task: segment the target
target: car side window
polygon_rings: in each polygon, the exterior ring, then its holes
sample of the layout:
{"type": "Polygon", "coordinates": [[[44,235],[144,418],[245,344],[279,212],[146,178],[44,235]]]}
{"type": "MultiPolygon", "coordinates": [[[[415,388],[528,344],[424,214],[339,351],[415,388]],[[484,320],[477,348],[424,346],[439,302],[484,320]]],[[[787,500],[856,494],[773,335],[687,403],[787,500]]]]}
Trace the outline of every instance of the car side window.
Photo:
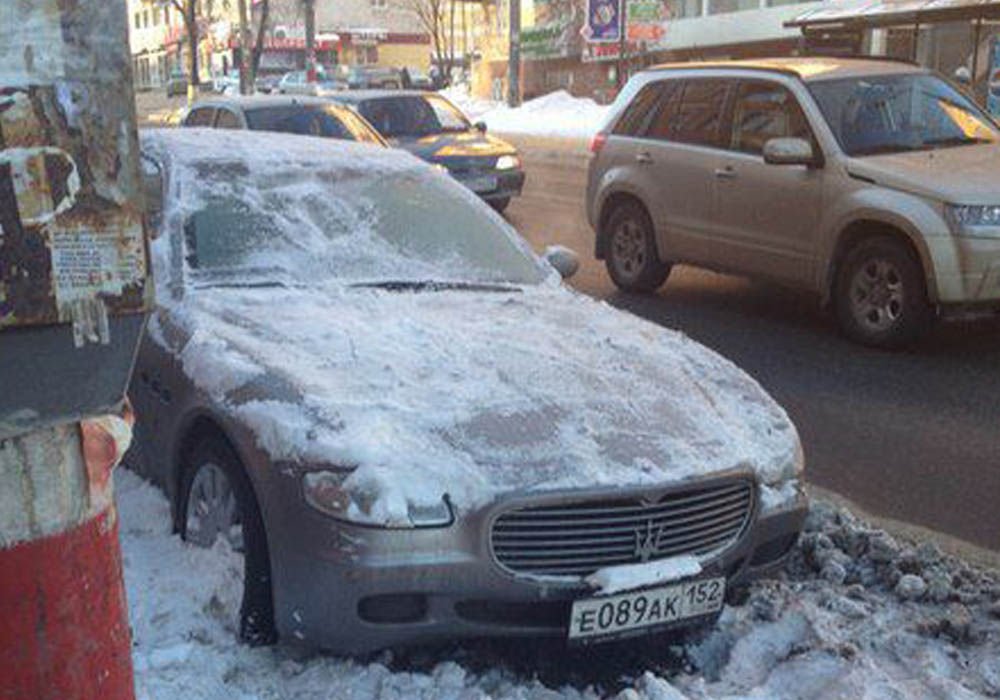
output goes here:
{"type": "Polygon", "coordinates": [[[660,94],[662,90],[660,82],[651,82],[643,87],[627,107],[615,126],[612,133],[616,135],[640,137],[646,134],[651,120],[659,103],[660,94]]]}
{"type": "Polygon", "coordinates": [[[241,123],[237,115],[232,111],[228,109],[219,109],[215,124],[215,128],[228,129],[241,129],[241,123]]]}
{"type": "Polygon", "coordinates": [[[785,87],[775,83],[764,81],[748,81],[740,84],[735,100],[730,148],[737,151],[758,155],[762,154],[764,145],[769,139],[785,137],[801,138],[812,142],[812,135],[805,115],[794,95],[785,87]]]}
{"type": "Polygon", "coordinates": [[[689,80],[685,82],[682,95],[672,117],[668,137],[672,141],[697,145],[718,147],[723,145],[722,126],[724,122],[727,99],[732,85],[731,80],[706,78],[689,80]]]}
{"type": "Polygon", "coordinates": [[[188,115],[185,120],[185,126],[196,127],[211,127],[214,121],[215,109],[210,107],[194,108],[188,115]]]}

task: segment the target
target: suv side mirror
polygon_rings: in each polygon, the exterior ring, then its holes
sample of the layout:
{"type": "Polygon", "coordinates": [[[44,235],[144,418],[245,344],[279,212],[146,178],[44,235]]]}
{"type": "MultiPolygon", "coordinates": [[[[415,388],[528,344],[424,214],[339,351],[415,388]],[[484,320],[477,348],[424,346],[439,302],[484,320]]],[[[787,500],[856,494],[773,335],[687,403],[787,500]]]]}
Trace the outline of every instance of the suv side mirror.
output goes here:
{"type": "Polygon", "coordinates": [[[543,255],[544,259],[560,274],[563,279],[567,279],[573,276],[579,270],[579,258],[574,251],[564,246],[558,245],[553,245],[546,248],[543,255]]]}
{"type": "Polygon", "coordinates": [[[799,165],[813,167],[819,165],[820,161],[810,142],[800,138],[773,138],[764,143],[763,156],[765,163],[776,165],[799,165]]]}
{"type": "Polygon", "coordinates": [[[485,134],[487,131],[487,127],[486,123],[482,121],[479,121],[474,124],[474,128],[480,132],[485,134]]]}

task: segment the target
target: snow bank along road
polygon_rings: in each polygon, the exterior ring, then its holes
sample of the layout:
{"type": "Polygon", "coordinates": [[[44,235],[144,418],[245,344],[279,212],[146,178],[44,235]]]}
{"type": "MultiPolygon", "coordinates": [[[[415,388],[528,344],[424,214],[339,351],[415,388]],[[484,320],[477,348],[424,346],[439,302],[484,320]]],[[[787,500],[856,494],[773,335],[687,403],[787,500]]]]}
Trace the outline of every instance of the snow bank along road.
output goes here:
{"type": "Polygon", "coordinates": [[[718,627],[698,639],[648,638],[571,654],[560,642],[492,644],[488,642],[380,654],[368,659],[348,659],[283,647],[250,649],[235,642],[239,560],[224,549],[206,550],[187,545],[171,532],[168,504],[159,491],[130,472],[119,469],[116,485],[139,700],[580,700],[687,700],[752,696],[771,699],[961,700],[1000,696],[1000,575],[974,569],[926,544],[914,547],[866,526],[846,512],[822,505],[813,509],[801,542],[783,579],[755,584],[734,604],[725,609],[718,627]]]}
{"type": "Polygon", "coordinates": [[[816,299],[761,283],[685,268],[676,269],[658,294],[644,298],[617,293],[602,265],[592,258],[593,237],[585,219],[586,143],[580,139],[511,135],[525,159],[527,179],[523,197],[514,200],[506,216],[537,249],[559,242],[581,253],[582,268],[570,283],[580,290],[663,325],[679,330],[726,356],[753,376],[786,408],[801,433],[806,455],[807,477],[812,483],[843,494],[876,515],[913,522],[1000,552],[1000,400],[1000,321],[942,325],[919,346],[901,354],[864,349],[840,338],[831,319],[818,310],[816,299]]]}

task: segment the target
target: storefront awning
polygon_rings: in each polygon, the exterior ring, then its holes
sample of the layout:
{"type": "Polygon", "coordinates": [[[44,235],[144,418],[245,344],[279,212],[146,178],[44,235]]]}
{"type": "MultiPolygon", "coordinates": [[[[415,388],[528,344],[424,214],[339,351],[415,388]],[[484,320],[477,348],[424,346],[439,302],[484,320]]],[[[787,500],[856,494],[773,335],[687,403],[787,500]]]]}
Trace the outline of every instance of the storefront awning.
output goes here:
{"type": "Polygon", "coordinates": [[[1000,0],[901,0],[897,1],[877,0],[865,4],[846,7],[833,4],[808,11],[784,23],[785,27],[807,30],[841,28],[850,29],[917,25],[981,19],[1000,19],[1000,0]]]}

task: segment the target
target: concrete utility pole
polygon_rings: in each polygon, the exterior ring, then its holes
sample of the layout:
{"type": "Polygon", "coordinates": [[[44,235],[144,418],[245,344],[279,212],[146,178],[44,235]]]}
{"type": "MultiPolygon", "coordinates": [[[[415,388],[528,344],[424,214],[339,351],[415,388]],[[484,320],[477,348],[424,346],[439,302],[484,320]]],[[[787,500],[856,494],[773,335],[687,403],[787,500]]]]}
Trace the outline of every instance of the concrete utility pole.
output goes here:
{"type": "Polygon", "coordinates": [[[316,35],[315,18],[315,0],[303,0],[305,15],[305,43],[306,41],[305,58],[306,64],[307,82],[314,83],[317,79],[317,72],[315,42],[316,35]]]}
{"type": "Polygon", "coordinates": [[[628,79],[628,50],[627,37],[628,15],[627,0],[618,0],[619,4],[619,15],[620,19],[619,36],[619,57],[618,66],[617,87],[619,91],[624,87],[628,79]]]}
{"type": "Polygon", "coordinates": [[[248,95],[253,93],[253,87],[250,83],[250,54],[251,50],[247,11],[246,0],[237,0],[238,4],[240,31],[240,95],[248,95]]]}
{"type": "Polygon", "coordinates": [[[111,415],[121,413],[123,397],[153,289],[148,273],[126,3],[103,0],[33,0],[29,2],[0,2],[0,447],[0,695],[6,700],[69,698],[76,700],[133,700],[130,641],[110,472],[131,440],[130,422],[111,415]]]}
{"type": "Polygon", "coordinates": [[[520,0],[508,0],[510,4],[509,19],[509,50],[508,73],[508,106],[513,107],[519,106],[521,102],[520,69],[521,59],[520,50],[521,11],[520,0]]]}

